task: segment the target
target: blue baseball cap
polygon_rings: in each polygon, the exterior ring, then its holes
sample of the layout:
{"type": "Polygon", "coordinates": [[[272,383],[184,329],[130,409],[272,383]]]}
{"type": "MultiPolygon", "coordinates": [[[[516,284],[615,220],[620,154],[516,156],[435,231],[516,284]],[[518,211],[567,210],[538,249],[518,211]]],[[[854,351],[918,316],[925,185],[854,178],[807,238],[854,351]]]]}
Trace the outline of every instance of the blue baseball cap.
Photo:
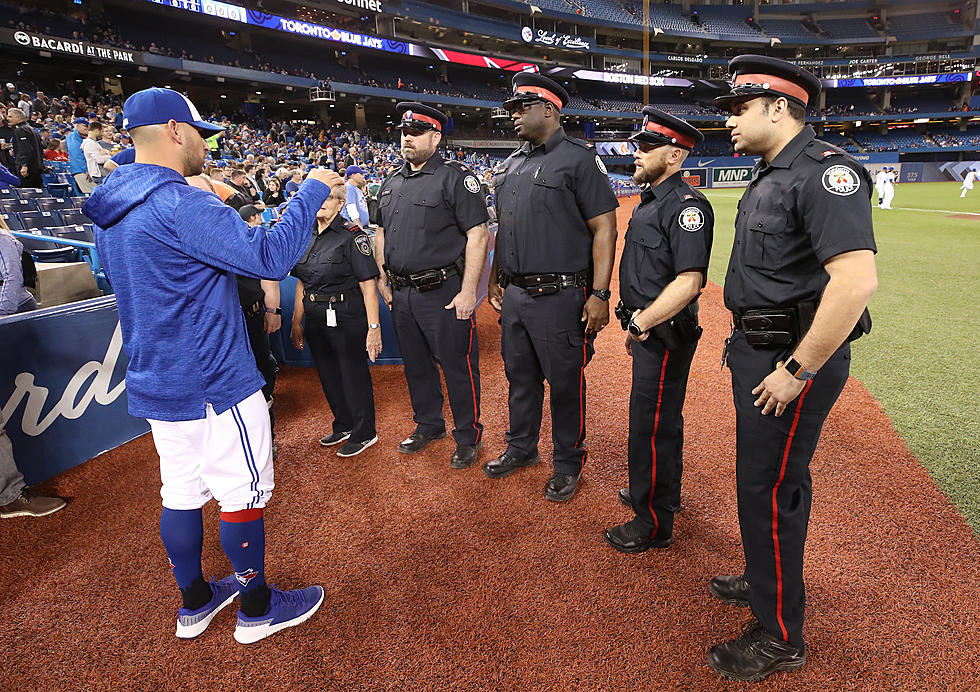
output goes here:
{"type": "Polygon", "coordinates": [[[351,165],[346,168],[345,173],[345,177],[350,177],[355,174],[365,174],[365,171],[360,167],[355,165],[351,165]]]}
{"type": "Polygon", "coordinates": [[[228,165],[227,161],[223,160],[218,160],[214,165],[218,168],[224,168],[228,166],[228,165]]]}
{"type": "Polygon", "coordinates": [[[89,119],[84,117],[77,117],[73,122],[73,124],[78,124],[89,125],[89,119]]]}
{"type": "Polygon", "coordinates": [[[191,101],[181,94],[171,89],[153,87],[135,93],[128,98],[124,105],[123,128],[128,130],[149,125],[162,124],[171,120],[192,125],[205,137],[224,131],[223,127],[204,121],[191,101]]]}

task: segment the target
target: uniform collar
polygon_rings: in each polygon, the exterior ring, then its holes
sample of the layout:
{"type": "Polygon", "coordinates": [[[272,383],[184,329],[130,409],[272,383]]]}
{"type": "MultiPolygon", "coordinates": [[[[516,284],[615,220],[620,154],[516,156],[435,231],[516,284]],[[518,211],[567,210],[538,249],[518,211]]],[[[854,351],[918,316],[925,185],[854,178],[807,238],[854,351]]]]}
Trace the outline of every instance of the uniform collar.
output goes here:
{"type": "Polygon", "coordinates": [[[405,177],[410,177],[415,175],[424,174],[429,175],[433,174],[437,168],[443,164],[443,158],[438,153],[434,153],[433,156],[428,159],[421,169],[417,171],[412,170],[410,165],[406,160],[401,170],[401,174],[405,177]]]}
{"type": "Polygon", "coordinates": [[[346,232],[346,220],[339,212],[325,230],[332,230],[338,232],[346,232]]]}
{"type": "Polygon", "coordinates": [[[790,142],[786,144],[769,165],[770,167],[781,168],[788,168],[810,142],[815,139],[815,132],[811,126],[805,126],[790,142]]]}
{"type": "Polygon", "coordinates": [[[655,187],[647,186],[641,194],[641,200],[645,202],[656,199],[663,199],[665,195],[677,187],[678,184],[683,180],[682,171],[679,170],[655,187]]]}
{"type": "MultiPolygon", "coordinates": [[[[543,147],[544,153],[549,153],[564,140],[566,136],[563,128],[559,126],[558,130],[540,146],[543,147]]],[[[525,142],[521,149],[526,156],[539,147],[534,147],[530,142],[525,142]]]]}

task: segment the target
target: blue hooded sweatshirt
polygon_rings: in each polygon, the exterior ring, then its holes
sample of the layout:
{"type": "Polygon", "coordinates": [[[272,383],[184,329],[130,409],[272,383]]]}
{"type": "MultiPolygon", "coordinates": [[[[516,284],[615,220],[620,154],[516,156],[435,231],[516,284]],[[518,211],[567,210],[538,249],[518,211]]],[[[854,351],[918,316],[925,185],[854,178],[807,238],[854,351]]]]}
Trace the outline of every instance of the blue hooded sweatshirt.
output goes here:
{"type": "Polygon", "coordinates": [[[250,349],[239,299],[235,273],[262,279],[285,277],[310,244],[316,213],[331,192],[327,186],[315,180],[306,180],[273,230],[248,226],[235,209],[223,204],[215,194],[190,186],[177,171],[156,165],[136,163],[120,167],[96,188],[82,210],[94,223],[96,248],[116,296],[124,347],[129,359],[126,380],[130,415],[164,421],[204,419],[208,403],[218,415],[258,391],[264,385],[250,349]]]}

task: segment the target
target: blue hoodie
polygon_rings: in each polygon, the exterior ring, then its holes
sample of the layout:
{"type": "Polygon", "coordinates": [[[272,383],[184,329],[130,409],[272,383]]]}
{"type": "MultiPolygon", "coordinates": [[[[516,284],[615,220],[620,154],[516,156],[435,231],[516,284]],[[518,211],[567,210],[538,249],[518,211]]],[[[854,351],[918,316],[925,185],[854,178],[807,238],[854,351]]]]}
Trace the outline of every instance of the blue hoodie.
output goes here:
{"type": "Polygon", "coordinates": [[[130,414],[165,422],[205,418],[207,403],[219,415],[259,390],[264,384],[251,353],[238,296],[235,273],[258,278],[281,278],[288,274],[309,245],[317,211],[330,193],[327,185],[307,179],[273,230],[247,226],[234,208],[224,205],[216,195],[188,185],[181,175],[168,167],[136,163],[120,167],[96,188],[82,210],[95,224],[95,243],[106,274],[115,291],[125,350],[129,359],[126,380],[130,414]]]}

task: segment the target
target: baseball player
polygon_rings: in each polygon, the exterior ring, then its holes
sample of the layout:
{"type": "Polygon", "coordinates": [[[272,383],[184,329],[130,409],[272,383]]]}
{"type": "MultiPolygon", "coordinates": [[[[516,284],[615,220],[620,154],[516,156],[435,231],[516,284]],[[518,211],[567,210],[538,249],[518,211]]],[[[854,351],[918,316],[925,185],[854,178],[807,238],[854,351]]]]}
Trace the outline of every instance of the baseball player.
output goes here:
{"type": "Polygon", "coordinates": [[[961,186],[961,193],[960,198],[964,198],[967,192],[972,190],[975,182],[980,176],[978,173],[976,168],[971,168],[965,176],[961,186]]]}
{"type": "Polygon", "coordinates": [[[878,206],[880,209],[883,203],[885,181],[888,174],[888,167],[886,166],[878,170],[875,177],[875,188],[878,199],[878,206]]]}
{"type": "Polygon", "coordinates": [[[894,183],[896,182],[896,172],[894,167],[888,166],[884,168],[885,174],[882,187],[882,200],[879,206],[883,209],[891,209],[891,203],[894,197],[895,191],[894,183]]]}
{"type": "Polygon", "coordinates": [[[189,639],[202,633],[219,611],[241,595],[235,639],[241,643],[251,643],[309,619],[321,604],[325,593],[320,586],[284,592],[266,585],[264,565],[265,539],[263,511],[274,487],[270,421],[262,389],[264,384],[248,346],[236,284],[236,273],[258,278],[286,276],[307,247],[315,215],[333,186],[344,185],[338,174],[322,170],[312,172],[273,231],[251,226],[213,194],[187,184],[185,176],[200,175],[209,149],[204,139],[223,129],[203,121],[194,105],[178,91],[152,87],[134,94],[124,104],[124,127],[131,133],[136,147],[136,162],[120,168],[85,202],[84,213],[94,221],[97,248],[116,295],[124,346],[129,359],[126,377],[130,414],[148,419],[160,461],[162,488],[161,536],[184,603],[178,612],[176,636],[189,639]],[[220,542],[235,572],[225,579],[204,581],[201,561],[203,542],[202,508],[213,496],[221,506],[220,542]]]}

